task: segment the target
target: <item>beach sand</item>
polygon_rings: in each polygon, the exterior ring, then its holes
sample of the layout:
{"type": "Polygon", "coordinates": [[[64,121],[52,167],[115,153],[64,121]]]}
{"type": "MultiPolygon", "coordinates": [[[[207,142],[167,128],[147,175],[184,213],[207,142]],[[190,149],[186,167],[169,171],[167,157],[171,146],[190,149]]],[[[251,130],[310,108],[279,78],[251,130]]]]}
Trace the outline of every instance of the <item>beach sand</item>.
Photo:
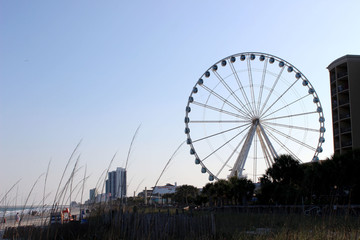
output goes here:
{"type": "MultiPolygon", "coordinates": [[[[40,226],[49,225],[50,215],[51,214],[47,213],[42,216],[34,215],[36,216],[28,215],[28,214],[23,216],[21,222],[20,221],[20,226],[40,226]]],[[[15,227],[19,226],[19,222],[16,222],[16,216],[9,216],[7,217],[6,218],[6,223],[1,222],[0,225],[0,240],[1,240],[5,230],[5,228],[10,227],[15,227]]],[[[72,215],[75,215],[78,220],[79,218],[80,208],[73,208],[72,211],[72,215]]],[[[0,220],[2,221],[2,217],[0,220]]]]}
{"type": "MultiPolygon", "coordinates": [[[[37,216],[33,216],[27,215],[25,216],[24,216],[22,221],[20,222],[20,226],[38,226],[47,225],[49,220],[49,216],[43,216],[45,217],[37,216]]],[[[0,239],[4,239],[2,237],[6,227],[15,227],[19,226],[19,222],[16,222],[15,216],[11,216],[6,218],[6,223],[1,223],[0,226],[0,239]]]]}

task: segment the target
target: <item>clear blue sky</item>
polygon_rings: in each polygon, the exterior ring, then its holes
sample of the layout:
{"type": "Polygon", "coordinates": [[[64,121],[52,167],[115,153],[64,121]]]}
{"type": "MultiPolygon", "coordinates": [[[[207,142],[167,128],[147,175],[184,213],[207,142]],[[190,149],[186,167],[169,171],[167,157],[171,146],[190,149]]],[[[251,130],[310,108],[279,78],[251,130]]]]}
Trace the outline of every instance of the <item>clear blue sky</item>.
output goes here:
{"type": "MultiPolygon", "coordinates": [[[[232,54],[252,51],[269,53],[287,60],[303,72],[314,86],[322,102],[326,119],[326,141],[321,159],[331,156],[333,152],[328,70],[326,68],[333,60],[346,54],[360,54],[360,34],[359,1],[257,1],[84,1],[10,1],[0,0],[0,198],[17,180],[22,179],[7,201],[23,202],[31,187],[39,176],[46,171],[48,163],[51,160],[46,192],[54,193],[67,160],[77,143],[83,139],[76,156],[80,155],[80,166],[87,166],[88,178],[84,197],[88,199],[88,189],[94,186],[116,152],[116,157],[111,169],[124,165],[131,139],[138,125],[142,124],[131,155],[128,171],[129,194],[153,186],[162,169],[179,144],[185,140],[183,118],[188,96],[198,77],[215,62],[232,54]]],[[[173,183],[203,186],[208,180],[193,163],[188,146],[183,146],[172,162],[159,184],[173,183]]],[[[41,177],[30,201],[37,201],[41,199],[44,177],[41,177]]],[[[84,167],[79,171],[79,177],[83,175],[84,167]]]]}

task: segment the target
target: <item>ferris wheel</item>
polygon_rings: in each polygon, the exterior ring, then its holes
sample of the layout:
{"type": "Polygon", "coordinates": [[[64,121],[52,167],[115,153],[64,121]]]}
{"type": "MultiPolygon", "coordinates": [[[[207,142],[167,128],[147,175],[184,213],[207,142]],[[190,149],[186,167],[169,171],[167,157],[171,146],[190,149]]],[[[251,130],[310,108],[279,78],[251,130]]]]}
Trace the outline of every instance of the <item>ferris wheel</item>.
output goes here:
{"type": "Polygon", "coordinates": [[[185,111],[185,132],[187,136],[187,143],[190,147],[190,154],[194,156],[195,163],[201,167],[201,172],[208,175],[210,181],[231,176],[243,177],[247,176],[255,181],[274,163],[274,159],[283,154],[287,154],[302,162],[319,161],[318,155],[323,151],[322,144],[325,140],[324,135],[325,130],[323,110],[318,95],[310,82],[295,66],[280,58],[269,54],[254,52],[248,52],[232,55],[220,60],[207,69],[197,81],[190,94],[185,111]]]}

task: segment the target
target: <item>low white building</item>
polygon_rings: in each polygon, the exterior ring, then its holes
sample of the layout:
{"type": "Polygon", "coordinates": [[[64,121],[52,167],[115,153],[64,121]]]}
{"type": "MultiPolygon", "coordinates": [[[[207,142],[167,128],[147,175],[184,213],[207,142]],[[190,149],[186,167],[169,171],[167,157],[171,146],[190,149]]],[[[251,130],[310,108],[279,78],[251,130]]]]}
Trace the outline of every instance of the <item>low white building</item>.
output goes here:
{"type": "Polygon", "coordinates": [[[169,183],[164,186],[157,186],[152,188],[154,189],[150,190],[146,190],[146,189],[138,194],[138,197],[143,197],[147,196],[145,200],[145,204],[154,202],[157,203],[165,203],[166,199],[162,199],[162,196],[165,194],[172,194],[176,192],[177,184],[176,182],[175,185],[169,183]]]}
{"type": "Polygon", "coordinates": [[[168,183],[164,186],[157,186],[153,188],[152,194],[155,195],[159,195],[170,194],[175,193],[177,186],[177,184],[173,185],[168,183]]]}

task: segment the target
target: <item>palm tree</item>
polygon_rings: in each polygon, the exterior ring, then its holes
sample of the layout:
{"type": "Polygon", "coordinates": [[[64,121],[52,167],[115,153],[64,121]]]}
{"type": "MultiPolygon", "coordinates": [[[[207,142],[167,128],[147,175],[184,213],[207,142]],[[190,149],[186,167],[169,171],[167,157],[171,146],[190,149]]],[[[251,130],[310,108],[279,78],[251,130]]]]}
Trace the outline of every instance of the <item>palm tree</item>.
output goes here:
{"type": "Polygon", "coordinates": [[[282,155],[275,159],[274,165],[267,170],[265,175],[262,177],[261,182],[262,183],[260,197],[261,200],[266,202],[275,201],[276,203],[287,204],[294,204],[301,199],[300,197],[301,189],[304,173],[303,169],[298,161],[289,155],[282,155]]]}
{"type": "Polygon", "coordinates": [[[246,204],[248,200],[252,198],[254,192],[255,186],[251,180],[244,178],[238,178],[236,176],[229,178],[230,190],[232,198],[235,202],[235,204],[246,204]]]}
{"type": "Polygon", "coordinates": [[[215,193],[218,200],[219,200],[218,203],[220,206],[223,206],[227,201],[230,196],[230,186],[229,182],[223,179],[221,179],[214,183],[215,193]]]}
{"type": "Polygon", "coordinates": [[[195,187],[191,185],[183,185],[177,188],[176,187],[176,191],[174,195],[174,200],[180,204],[184,204],[188,205],[195,202],[196,198],[199,194],[199,190],[195,187]]]}

